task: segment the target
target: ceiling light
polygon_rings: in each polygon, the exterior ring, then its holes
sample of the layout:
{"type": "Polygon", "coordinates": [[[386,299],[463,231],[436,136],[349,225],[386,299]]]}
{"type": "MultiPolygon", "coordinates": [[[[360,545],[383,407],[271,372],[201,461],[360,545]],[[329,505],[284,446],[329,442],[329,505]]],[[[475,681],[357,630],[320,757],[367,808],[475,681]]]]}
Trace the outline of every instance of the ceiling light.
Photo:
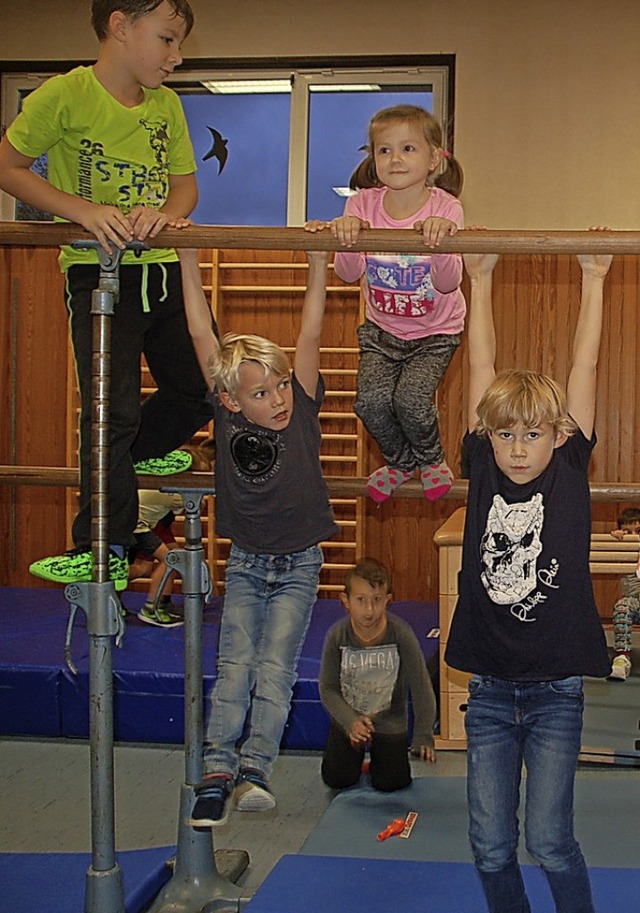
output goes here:
{"type": "Polygon", "coordinates": [[[289,79],[248,79],[246,80],[207,80],[202,82],[202,85],[211,92],[217,94],[256,94],[287,93],[291,93],[291,84],[289,79]]]}

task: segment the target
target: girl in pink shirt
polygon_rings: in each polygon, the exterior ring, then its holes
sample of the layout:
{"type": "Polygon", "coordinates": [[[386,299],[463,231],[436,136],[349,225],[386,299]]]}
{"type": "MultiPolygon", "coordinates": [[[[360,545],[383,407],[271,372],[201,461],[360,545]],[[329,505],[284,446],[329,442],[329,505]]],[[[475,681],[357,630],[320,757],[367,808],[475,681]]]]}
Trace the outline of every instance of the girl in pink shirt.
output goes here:
{"type": "MultiPolygon", "coordinates": [[[[355,411],[378,444],[386,463],[368,478],[368,493],[378,504],[386,500],[403,483],[419,472],[425,497],[432,502],[450,490],[452,477],[440,440],[434,394],[460,341],[466,307],[460,288],[463,261],[458,254],[415,255],[338,252],[335,258],[335,272],[347,283],[362,279],[367,312],[365,322],[358,330],[360,357],[355,411]]],[[[310,232],[329,227],[334,237],[346,248],[356,243],[361,230],[372,228],[416,229],[423,234],[426,246],[432,249],[463,226],[463,211],[457,198],[464,179],[458,162],[444,149],[441,126],[425,109],[410,105],[401,105],[376,112],[369,125],[369,153],[351,177],[351,188],[358,191],[347,200],[344,215],[330,222],[311,221],[305,226],[310,232]]]]}

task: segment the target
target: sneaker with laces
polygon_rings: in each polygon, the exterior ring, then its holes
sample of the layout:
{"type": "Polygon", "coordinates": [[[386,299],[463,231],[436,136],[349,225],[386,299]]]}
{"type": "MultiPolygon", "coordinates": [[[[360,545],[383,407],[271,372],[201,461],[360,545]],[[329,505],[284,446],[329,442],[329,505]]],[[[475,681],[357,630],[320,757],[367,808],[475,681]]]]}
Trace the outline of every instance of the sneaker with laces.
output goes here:
{"type": "MultiPolygon", "coordinates": [[[[29,567],[30,573],[37,577],[52,582],[64,584],[92,581],[93,565],[93,558],[91,550],[83,549],[72,549],[61,555],[47,557],[33,562],[29,567]]],[[[110,577],[114,584],[116,591],[125,590],[128,584],[128,562],[126,558],[121,558],[110,550],[109,557],[109,567],[110,577]]]]}
{"type": "Polygon", "coordinates": [[[161,597],[158,604],[159,608],[172,618],[179,621],[184,622],[184,609],[182,605],[175,605],[172,601],[170,597],[161,597]]]}
{"type": "Polygon", "coordinates": [[[223,825],[228,818],[229,802],[233,789],[234,781],[230,774],[214,774],[206,777],[195,789],[196,800],[190,817],[187,822],[190,826],[199,827],[214,827],[223,825]]]}
{"type": "Polygon", "coordinates": [[[163,457],[153,458],[136,462],[134,468],[136,473],[163,476],[182,472],[187,470],[191,467],[193,460],[192,455],[186,451],[177,449],[167,454],[163,457]]]}
{"type": "Polygon", "coordinates": [[[276,801],[268,786],[266,779],[260,771],[254,769],[246,768],[241,770],[237,780],[235,795],[237,810],[242,811],[266,811],[275,807],[276,801]]]}
{"type": "Polygon", "coordinates": [[[167,628],[171,628],[180,626],[184,624],[184,620],[170,613],[161,605],[154,606],[152,603],[146,603],[138,615],[140,620],[152,625],[167,628]]]}
{"type": "Polygon", "coordinates": [[[632,664],[629,658],[626,654],[617,654],[613,661],[611,671],[609,675],[609,679],[622,681],[626,681],[630,673],[632,664]]]}

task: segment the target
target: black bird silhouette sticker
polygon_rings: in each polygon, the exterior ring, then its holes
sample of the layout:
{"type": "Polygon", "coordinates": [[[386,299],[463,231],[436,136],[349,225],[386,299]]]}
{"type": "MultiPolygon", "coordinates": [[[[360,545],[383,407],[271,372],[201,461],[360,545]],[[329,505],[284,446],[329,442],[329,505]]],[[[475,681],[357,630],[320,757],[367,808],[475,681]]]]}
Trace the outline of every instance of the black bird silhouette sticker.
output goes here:
{"type": "Polygon", "coordinates": [[[218,161],[218,174],[221,174],[228,157],[228,151],[227,146],[228,140],[222,137],[221,133],[213,127],[208,126],[207,128],[210,132],[212,137],[212,145],[209,151],[203,157],[202,162],[206,161],[211,158],[216,158],[218,161]]]}

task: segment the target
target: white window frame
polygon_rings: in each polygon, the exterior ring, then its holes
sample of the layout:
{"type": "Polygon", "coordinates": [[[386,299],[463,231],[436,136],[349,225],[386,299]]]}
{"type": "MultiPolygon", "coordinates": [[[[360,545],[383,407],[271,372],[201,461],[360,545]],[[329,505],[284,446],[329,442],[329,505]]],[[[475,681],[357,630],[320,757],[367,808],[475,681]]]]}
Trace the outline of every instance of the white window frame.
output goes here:
{"type": "MultiPolygon", "coordinates": [[[[254,69],[229,69],[199,68],[193,62],[185,64],[167,83],[176,91],[209,81],[246,81],[260,79],[276,79],[289,81],[291,88],[291,107],[289,145],[289,163],[287,197],[287,226],[303,226],[306,216],[308,141],[310,93],[323,87],[327,90],[341,87],[382,84],[384,88],[396,86],[429,86],[433,94],[433,114],[443,126],[446,136],[452,119],[448,89],[451,67],[447,63],[421,66],[366,65],[340,68],[331,66],[286,68],[277,70],[261,67],[254,69]]],[[[38,72],[6,73],[2,75],[0,101],[3,131],[17,113],[21,94],[26,89],[34,89],[54,73],[40,70],[38,72]]],[[[0,193],[0,219],[12,221],[15,217],[15,201],[8,194],[0,193]]],[[[451,137],[447,135],[447,144],[451,146],[451,137]]]]}

